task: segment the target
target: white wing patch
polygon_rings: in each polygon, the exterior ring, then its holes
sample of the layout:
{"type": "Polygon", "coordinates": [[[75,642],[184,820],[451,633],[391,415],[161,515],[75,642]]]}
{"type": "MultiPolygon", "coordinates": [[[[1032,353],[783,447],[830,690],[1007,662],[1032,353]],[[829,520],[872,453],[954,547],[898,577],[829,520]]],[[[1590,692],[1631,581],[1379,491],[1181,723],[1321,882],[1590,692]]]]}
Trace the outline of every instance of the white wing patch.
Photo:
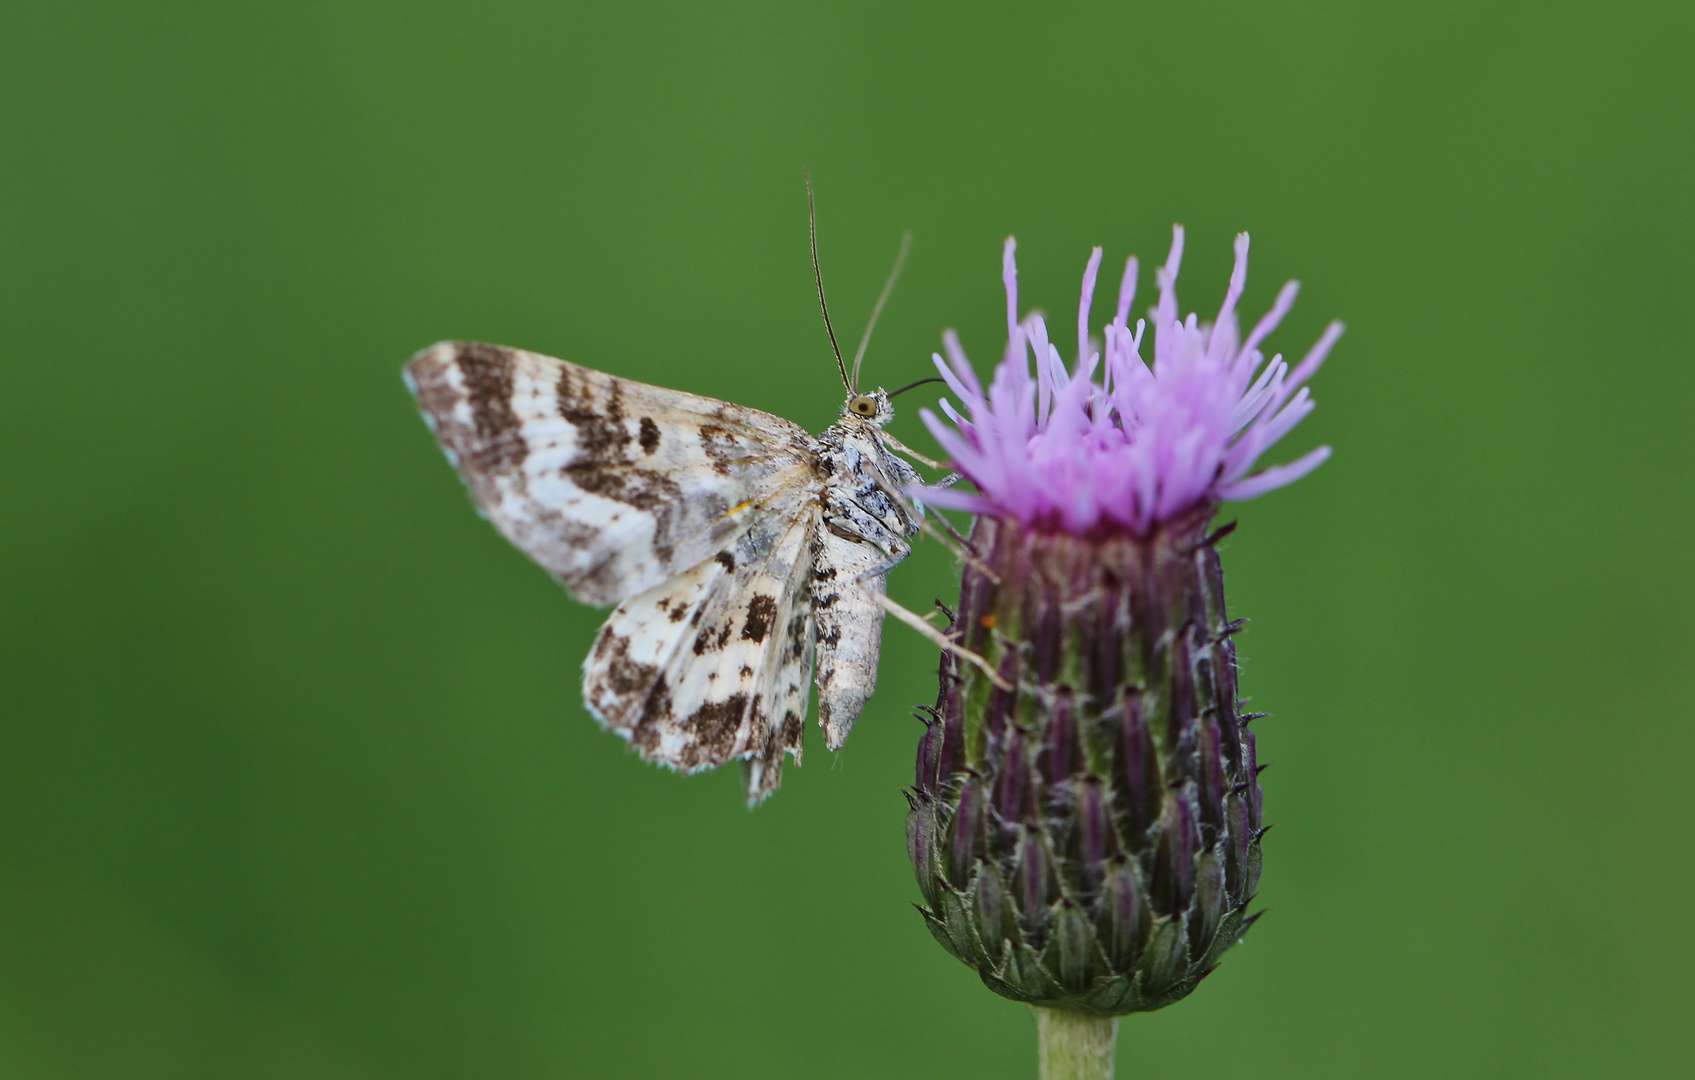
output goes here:
{"type": "Polygon", "coordinates": [[[421,408],[482,511],[509,540],[567,585],[577,600],[610,604],[657,586],[729,545],[748,525],[751,512],[783,488],[808,483],[818,487],[809,435],[796,424],[757,410],[619,378],[535,353],[491,345],[446,342],[424,350],[405,370],[421,408]]]}

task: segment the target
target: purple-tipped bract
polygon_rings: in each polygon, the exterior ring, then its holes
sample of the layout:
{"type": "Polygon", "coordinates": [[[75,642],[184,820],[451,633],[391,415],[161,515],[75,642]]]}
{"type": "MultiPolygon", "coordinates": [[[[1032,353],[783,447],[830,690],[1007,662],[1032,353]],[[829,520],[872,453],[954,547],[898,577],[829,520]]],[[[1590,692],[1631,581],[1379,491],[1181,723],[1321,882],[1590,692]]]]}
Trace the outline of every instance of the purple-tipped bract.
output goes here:
{"type": "Polygon", "coordinates": [[[1293,305],[1298,283],[1287,283],[1270,310],[1242,340],[1235,311],[1245,283],[1249,239],[1245,233],[1235,238],[1235,268],[1220,313],[1210,325],[1179,316],[1175,287],[1185,237],[1179,225],[1165,266],[1156,273],[1160,296],[1153,315],[1153,364],[1140,357],[1145,321],[1127,326],[1137,278],[1137,259],[1128,259],[1113,320],[1104,329],[1104,360],[1089,336],[1089,313],[1102,251],[1095,247],[1085,271],[1078,315],[1078,360],[1068,371],[1039,313],[1018,321],[1014,239],[1006,240],[1003,262],[1010,341],[985,393],[953,331],[943,335],[948,358],[935,357],[937,368],[965,409],[963,417],[946,398],[940,403],[951,424],[926,409],[920,415],[962,474],[977,486],[979,494],[931,487],[917,492],[926,503],[1019,520],[1027,525],[1079,534],[1123,530],[1142,535],[1209,502],[1251,498],[1299,479],[1330,456],[1322,446],[1291,462],[1251,473],[1261,455],[1315,407],[1304,384],[1322,363],[1343,329],[1334,322],[1292,371],[1279,354],[1266,363],[1258,347],[1293,305]]]}

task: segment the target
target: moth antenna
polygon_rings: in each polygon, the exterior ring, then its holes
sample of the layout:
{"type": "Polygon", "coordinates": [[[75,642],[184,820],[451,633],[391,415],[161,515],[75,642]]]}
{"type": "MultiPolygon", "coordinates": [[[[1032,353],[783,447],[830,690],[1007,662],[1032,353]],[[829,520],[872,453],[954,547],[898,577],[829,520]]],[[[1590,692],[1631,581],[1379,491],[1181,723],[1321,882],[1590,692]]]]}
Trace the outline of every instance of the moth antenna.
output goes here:
{"type": "Polygon", "coordinates": [[[808,197],[810,242],[815,281],[823,319],[844,386],[851,395],[857,393],[851,381],[836,339],[828,312],[822,280],[818,252],[815,201],[809,171],[803,167],[803,175],[808,197]]]}
{"type": "Polygon", "coordinates": [[[862,361],[878,319],[901,273],[912,243],[912,232],[908,230],[903,232],[901,243],[894,265],[876,303],[858,347],[852,369],[852,392],[857,393],[857,383],[861,368],[862,361]]]}

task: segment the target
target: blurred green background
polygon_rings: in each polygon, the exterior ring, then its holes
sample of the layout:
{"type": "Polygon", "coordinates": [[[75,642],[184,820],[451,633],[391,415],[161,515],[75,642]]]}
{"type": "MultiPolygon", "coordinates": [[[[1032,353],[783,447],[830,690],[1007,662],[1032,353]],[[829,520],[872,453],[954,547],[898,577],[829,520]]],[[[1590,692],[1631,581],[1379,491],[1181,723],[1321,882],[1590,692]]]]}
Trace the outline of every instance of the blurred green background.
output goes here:
{"type": "MultiPolygon", "coordinates": [[[[834,761],[813,730],[807,764],[751,815],[728,774],[684,779],[641,765],[582,711],[576,670],[601,616],[574,603],[476,518],[397,378],[407,355],[441,337],[496,340],[776,412],[819,430],[841,402],[809,281],[801,165],[817,180],[825,271],[843,335],[855,339],[905,227],[917,244],[866,365],[887,386],[922,376],[942,328],[955,325],[984,370],[1001,344],[1000,241],[1017,234],[1025,302],[1067,312],[1090,244],[1158,263],[1175,220],[1189,227],[1183,307],[1216,310],[1238,229],[1254,234],[1249,315],[1297,276],[1303,297],[1272,345],[1299,354],[1333,316],[1351,327],[1314,389],[1321,407],[1274,460],[1329,441],[1336,458],[1298,486],[1244,507],[1225,561],[1260,728],[1272,833],[1262,898],[1273,911],[1190,1000],[1123,1024],[1122,1077],[1681,1076],[1691,1073],[1691,609],[1695,12],[1687,3],[836,4],[13,3],[0,7],[0,492],[0,1077],[1033,1077],[1033,1023],[936,947],[916,916],[901,827],[919,704],[933,697],[933,649],[891,626],[878,698],[834,761]]],[[[895,577],[895,595],[919,607],[950,589],[949,562],[929,543],[895,577]]],[[[909,400],[894,430],[929,447],[909,400]]]]}

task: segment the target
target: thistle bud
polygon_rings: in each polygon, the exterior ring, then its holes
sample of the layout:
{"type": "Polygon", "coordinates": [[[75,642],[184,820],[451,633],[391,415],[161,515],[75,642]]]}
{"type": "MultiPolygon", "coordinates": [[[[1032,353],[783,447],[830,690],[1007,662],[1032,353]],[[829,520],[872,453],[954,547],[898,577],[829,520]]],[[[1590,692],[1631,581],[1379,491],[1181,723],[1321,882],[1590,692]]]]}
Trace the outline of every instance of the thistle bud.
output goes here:
{"type": "Polygon", "coordinates": [[[938,941],[1000,995],[1042,1007],[1108,1017],[1158,1008],[1187,996],[1252,924],[1264,829],[1255,739],[1238,707],[1236,658],[1217,542],[1208,525],[1222,499],[1249,498],[1298,478],[1326,458],[1324,447],[1289,465],[1250,474],[1259,455],[1312,409],[1304,383],[1340,333],[1335,325],[1293,372],[1278,356],[1266,363],[1256,347],[1293,302],[1292,284],[1243,342],[1233,312],[1245,278],[1247,239],[1238,237],[1236,270],[1222,312],[1210,325],[1177,317],[1175,280],[1183,242],[1180,229],[1159,280],[1153,365],[1140,359],[1143,324],[1127,329],[1137,264],[1130,260],[1102,357],[1088,337],[1088,312],[1100,251],[1089,262],[1079,314],[1079,362],[1068,372],[1038,315],[1018,324],[1011,240],[1005,258],[1010,345],[986,394],[952,335],[937,366],[966,411],[943,404],[953,423],[923,417],[978,493],[924,488],[924,501],[977,513],[950,638],[959,647],[942,656],[937,703],[926,711],[907,832],[926,922],[938,941]]]}
{"type": "Polygon", "coordinates": [[[1035,530],[1013,520],[983,517],[971,537],[983,564],[967,568],[957,628],[987,627],[982,654],[1001,672],[1022,672],[1009,693],[976,667],[945,654],[936,716],[961,715],[955,748],[943,721],[931,720],[923,737],[909,826],[910,850],[927,905],[925,917],[936,937],[1002,995],[1042,1005],[1116,1014],[1160,1007],[1187,994],[1246,929],[1259,851],[1254,748],[1234,709],[1236,676],[1223,607],[1207,612],[1200,583],[1219,561],[1199,518],[1177,521],[1146,536],[1089,538],[1035,530]],[[931,771],[944,754],[957,764],[945,778],[931,771]]]}

